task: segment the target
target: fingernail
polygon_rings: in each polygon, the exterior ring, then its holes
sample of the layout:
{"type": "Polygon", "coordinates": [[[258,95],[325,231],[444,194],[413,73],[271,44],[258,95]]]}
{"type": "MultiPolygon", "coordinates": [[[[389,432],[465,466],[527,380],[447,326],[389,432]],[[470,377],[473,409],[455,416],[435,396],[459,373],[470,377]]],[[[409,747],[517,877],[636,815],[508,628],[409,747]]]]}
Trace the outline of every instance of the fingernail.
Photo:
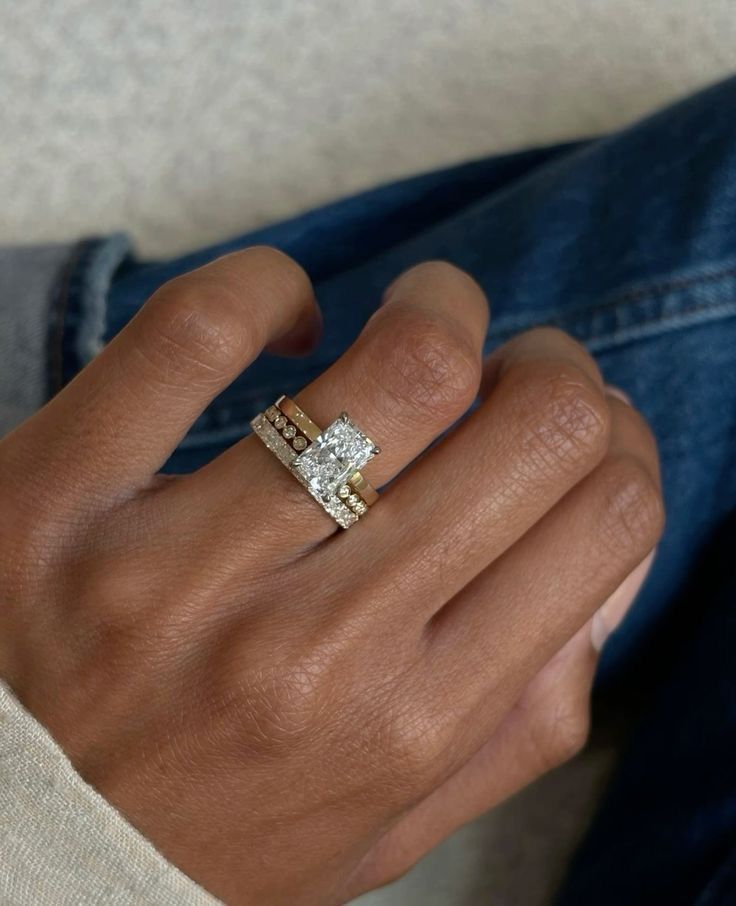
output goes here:
{"type": "Polygon", "coordinates": [[[620,400],[629,406],[633,405],[631,398],[621,389],[612,385],[606,385],[605,390],[607,394],[620,400]]]}
{"type": "Polygon", "coordinates": [[[591,640],[593,647],[600,652],[608,638],[621,623],[632,605],[650,570],[655,554],[654,549],[632,572],[604,603],[594,615],[591,622],[591,640]]]}

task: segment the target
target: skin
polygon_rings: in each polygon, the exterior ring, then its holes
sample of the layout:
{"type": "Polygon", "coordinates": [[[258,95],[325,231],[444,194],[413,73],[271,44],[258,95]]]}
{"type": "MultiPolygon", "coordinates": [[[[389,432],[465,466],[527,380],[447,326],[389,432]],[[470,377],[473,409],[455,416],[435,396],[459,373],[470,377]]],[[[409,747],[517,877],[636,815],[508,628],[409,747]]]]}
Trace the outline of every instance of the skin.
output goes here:
{"type": "Polygon", "coordinates": [[[296,263],[270,248],[254,248],[227,256],[161,287],[128,327],[56,398],[0,443],[0,673],[66,751],[78,771],[184,872],[229,904],[336,904],[399,876],[448,833],[578,751],[585,741],[596,647],[630,604],[663,527],[656,447],[648,427],[632,406],[606,391],[595,363],[578,343],[554,329],[535,330],[514,338],[484,363],[481,351],[489,314],[485,295],[469,276],[447,264],[429,261],[395,280],[356,343],[296,399],[318,424],[328,424],[344,407],[384,450],[364,471],[377,487],[398,476],[366,519],[342,533],[259,441],[249,436],[194,474],[166,479],[157,472],[199,412],[266,347],[286,355],[311,348],[320,327],[310,281],[296,263]],[[480,391],[482,404],[425,455],[419,455],[464,414],[480,391]],[[592,619],[609,597],[614,603],[592,636],[592,619]]]}

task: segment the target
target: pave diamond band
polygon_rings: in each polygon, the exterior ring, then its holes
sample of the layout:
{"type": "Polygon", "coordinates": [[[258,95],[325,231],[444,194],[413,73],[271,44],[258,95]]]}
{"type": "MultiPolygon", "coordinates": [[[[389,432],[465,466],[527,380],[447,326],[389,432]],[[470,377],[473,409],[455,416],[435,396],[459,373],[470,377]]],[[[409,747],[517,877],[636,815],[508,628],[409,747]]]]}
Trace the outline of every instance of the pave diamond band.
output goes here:
{"type": "Polygon", "coordinates": [[[252,428],[266,446],[292,473],[304,486],[311,495],[342,528],[348,528],[365,514],[378,497],[377,493],[361,474],[360,469],[380,451],[374,443],[344,412],[323,431],[290,398],[283,396],[251,421],[252,428]]]}

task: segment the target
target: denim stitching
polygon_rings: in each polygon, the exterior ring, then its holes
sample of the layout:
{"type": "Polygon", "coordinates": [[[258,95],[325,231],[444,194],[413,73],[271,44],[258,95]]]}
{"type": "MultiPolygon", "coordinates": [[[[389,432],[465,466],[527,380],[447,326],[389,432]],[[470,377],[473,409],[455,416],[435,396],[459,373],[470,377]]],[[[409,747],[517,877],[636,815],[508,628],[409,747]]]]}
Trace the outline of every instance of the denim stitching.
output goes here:
{"type": "Polygon", "coordinates": [[[677,290],[688,288],[695,285],[700,285],[710,282],[714,282],[731,277],[736,277],[736,265],[732,265],[722,270],[677,278],[673,278],[637,287],[633,287],[629,290],[622,293],[617,300],[605,303],[602,307],[618,304],[627,304],[631,301],[652,296],[659,296],[677,290]]]}
{"type": "MultiPolygon", "coordinates": [[[[501,328],[500,334],[509,335],[521,329],[526,325],[544,323],[572,323],[575,319],[587,316],[592,317],[619,308],[624,309],[632,305],[648,300],[656,300],[682,290],[697,288],[712,283],[716,283],[736,277],[736,264],[729,264],[728,267],[710,272],[700,272],[692,275],[649,282],[628,289],[614,295],[597,304],[581,306],[565,312],[561,318],[556,318],[552,309],[537,313],[537,318],[519,317],[511,316],[502,320],[511,326],[501,328]]],[[[665,320],[680,313],[673,313],[661,320],[665,320]]]]}
{"type": "Polygon", "coordinates": [[[680,312],[666,319],[654,319],[647,321],[642,321],[619,333],[594,335],[586,339],[585,343],[589,349],[598,353],[636,340],[654,338],[681,328],[695,327],[736,316],[736,300],[719,306],[701,305],[680,312]],[[696,317],[702,313],[703,317],[696,317]]]}
{"type": "MultiPolygon", "coordinates": [[[[610,341],[613,346],[634,337],[640,332],[644,332],[648,337],[666,333],[681,326],[702,324],[712,320],[719,320],[736,314],[736,297],[734,301],[717,304],[710,303],[684,307],[670,315],[639,321],[617,331],[594,332],[579,337],[586,345],[599,349],[598,343],[610,341]],[[710,317],[692,318],[701,313],[710,317]]],[[[537,326],[555,326],[573,329],[575,318],[564,316],[542,320],[530,319],[520,322],[512,328],[504,328],[499,331],[494,331],[490,339],[495,347],[497,340],[509,337],[520,331],[537,326]]],[[[590,309],[591,315],[594,310],[590,309]]]]}

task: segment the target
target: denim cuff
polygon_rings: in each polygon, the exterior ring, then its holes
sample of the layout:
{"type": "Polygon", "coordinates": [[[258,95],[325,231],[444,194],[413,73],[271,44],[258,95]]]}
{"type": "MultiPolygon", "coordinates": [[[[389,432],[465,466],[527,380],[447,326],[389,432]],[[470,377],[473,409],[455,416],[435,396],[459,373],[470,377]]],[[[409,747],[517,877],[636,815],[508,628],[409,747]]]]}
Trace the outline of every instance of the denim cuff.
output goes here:
{"type": "Polygon", "coordinates": [[[52,245],[0,247],[0,436],[8,432],[42,405],[48,397],[49,327],[58,308],[59,299],[73,260],[75,244],[56,244],[52,245]]]}
{"type": "Polygon", "coordinates": [[[76,244],[70,260],[65,279],[59,283],[51,313],[48,358],[48,391],[53,395],[100,352],[105,343],[108,320],[107,308],[109,292],[114,276],[124,262],[132,259],[130,238],[124,233],[115,233],[108,236],[85,239],[76,244]]]}

